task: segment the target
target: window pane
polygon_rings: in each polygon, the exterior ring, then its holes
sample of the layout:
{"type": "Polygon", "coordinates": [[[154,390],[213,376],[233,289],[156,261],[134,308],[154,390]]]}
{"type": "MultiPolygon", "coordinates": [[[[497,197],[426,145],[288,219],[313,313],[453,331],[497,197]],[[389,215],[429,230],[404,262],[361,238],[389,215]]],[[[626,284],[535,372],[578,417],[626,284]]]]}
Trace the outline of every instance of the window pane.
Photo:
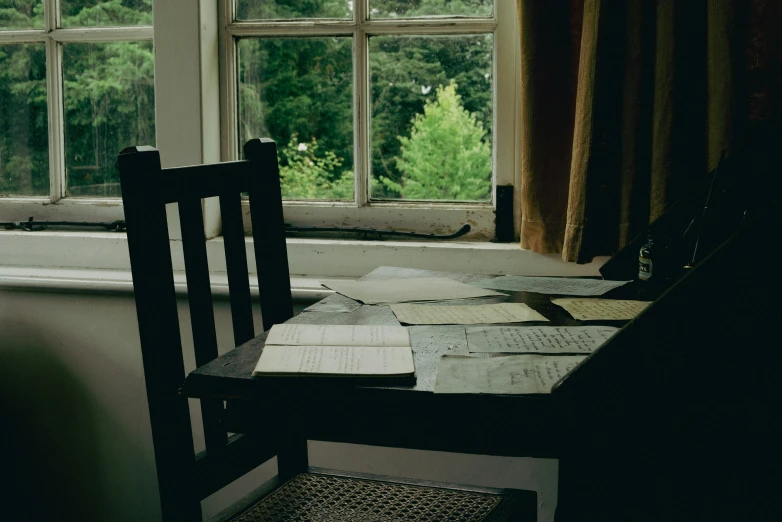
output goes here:
{"type": "Polygon", "coordinates": [[[7,29],[42,29],[44,26],[44,13],[43,0],[28,0],[21,2],[17,0],[0,0],[0,30],[7,29]]]}
{"type": "Polygon", "coordinates": [[[17,195],[49,195],[49,177],[45,48],[43,44],[24,45],[0,45],[0,196],[17,195]]]}
{"type": "Polygon", "coordinates": [[[270,137],[277,142],[283,197],[290,199],[352,200],[353,196],[352,63],[350,38],[264,39],[248,38],[239,41],[239,143],[258,137],[270,137]]]}
{"type": "Polygon", "coordinates": [[[353,1],[347,0],[310,0],[306,1],[294,0],[237,0],[236,15],[237,20],[287,19],[316,18],[352,18],[353,1]]]}
{"type": "Polygon", "coordinates": [[[492,162],[492,65],[493,43],[491,34],[470,36],[403,37],[373,37],[370,41],[370,69],[372,102],[371,141],[371,196],[380,199],[447,200],[487,201],[491,196],[492,162]]]}
{"type": "MultiPolygon", "coordinates": [[[[492,16],[494,0],[374,0],[370,0],[370,18],[383,18],[439,16],[454,16],[487,17],[492,16]]],[[[499,0],[503,2],[512,0],[499,0]]]]}
{"type": "Polygon", "coordinates": [[[108,26],[129,26],[152,25],[152,0],[60,0],[63,27],[108,26]]]}
{"type": "Polygon", "coordinates": [[[117,155],[125,147],[140,145],[155,145],[153,67],[153,53],[152,42],[81,43],[64,44],[63,49],[63,61],[65,120],[65,141],[67,193],[73,196],[102,197],[117,197],[121,195],[116,164],[117,155]]]}

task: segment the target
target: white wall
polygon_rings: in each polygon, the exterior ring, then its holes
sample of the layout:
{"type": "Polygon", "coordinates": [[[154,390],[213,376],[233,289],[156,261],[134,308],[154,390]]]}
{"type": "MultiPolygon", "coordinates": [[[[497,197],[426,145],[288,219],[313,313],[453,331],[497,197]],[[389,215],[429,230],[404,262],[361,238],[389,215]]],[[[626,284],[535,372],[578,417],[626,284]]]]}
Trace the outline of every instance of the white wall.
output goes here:
{"type": "MultiPolygon", "coordinates": [[[[131,295],[40,291],[0,290],[0,435],[3,476],[17,478],[6,499],[0,499],[7,520],[37,520],[137,522],[153,522],[160,519],[154,461],[148,418],[134,304],[131,295]]],[[[531,489],[539,491],[539,521],[552,521],[556,498],[557,464],[553,460],[475,456],[316,442],[310,442],[310,465],[486,486],[531,489]]],[[[204,502],[204,516],[216,513],[225,502],[245,492],[276,471],[272,462],[244,481],[244,489],[218,493],[204,502]]],[[[214,302],[219,344],[225,347],[233,346],[228,301],[214,302]]],[[[189,318],[184,304],[179,312],[186,350],[191,350],[192,340],[187,337],[189,318]]],[[[185,362],[191,370],[195,364],[191,360],[185,362]]]]}

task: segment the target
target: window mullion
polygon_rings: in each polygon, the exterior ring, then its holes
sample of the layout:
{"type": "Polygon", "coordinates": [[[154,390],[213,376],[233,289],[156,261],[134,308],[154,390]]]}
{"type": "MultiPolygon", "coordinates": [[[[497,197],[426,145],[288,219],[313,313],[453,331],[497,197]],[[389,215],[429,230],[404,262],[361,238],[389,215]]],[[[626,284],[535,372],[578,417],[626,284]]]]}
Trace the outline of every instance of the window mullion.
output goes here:
{"type": "Polygon", "coordinates": [[[218,25],[223,28],[218,35],[221,73],[220,90],[221,122],[221,156],[223,161],[229,161],[238,159],[238,98],[239,82],[237,62],[237,42],[235,37],[225,28],[234,21],[234,2],[230,0],[223,0],[220,4],[218,12],[218,25]]]}
{"type": "Polygon", "coordinates": [[[367,19],[367,0],[354,1],[354,15],[355,29],[353,38],[354,82],[354,143],[355,157],[354,161],[355,171],[355,202],[360,207],[367,206],[369,202],[369,181],[370,171],[369,144],[369,127],[370,121],[369,100],[368,41],[365,26],[367,19]]]}
{"type": "Polygon", "coordinates": [[[50,183],[50,197],[52,202],[57,202],[65,196],[64,128],[63,123],[64,119],[62,71],[62,52],[61,45],[49,36],[46,40],[47,95],[48,115],[49,161],[50,183]]]}

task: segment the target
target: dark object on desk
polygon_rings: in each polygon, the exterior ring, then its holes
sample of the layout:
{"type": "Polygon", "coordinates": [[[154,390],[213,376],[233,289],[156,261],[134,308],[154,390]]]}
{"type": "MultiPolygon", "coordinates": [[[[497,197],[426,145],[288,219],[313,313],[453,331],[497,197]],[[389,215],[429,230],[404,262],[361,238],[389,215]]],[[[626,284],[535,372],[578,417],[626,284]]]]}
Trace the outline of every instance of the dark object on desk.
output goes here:
{"type": "MultiPolygon", "coordinates": [[[[265,330],[292,317],[292,305],[275,142],[253,139],[243,147],[248,160],[161,170],[159,151],[148,146],[125,149],[118,158],[141,345],[163,520],[189,522],[202,520],[200,501],[276,455],[279,476],[258,489],[253,500],[233,506],[218,518],[239,514],[238,521],[279,521],[277,509],[286,509],[291,518],[315,515],[317,520],[342,520],[346,501],[359,520],[395,521],[401,513],[412,517],[411,497],[428,503],[416,505],[422,520],[445,520],[455,504],[462,508],[462,520],[498,521],[503,520],[534,521],[536,517],[535,492],[451,486],[415,481],[335,473],[308,467],[307,442],[292,422],[296,414],[284,408],[271,406],[263,412],[264,429],[255,433],[228,436],[223,398],[201,398],[206,450],[195,455],[188,401],[179,391],[185,377],[165,204],[178,202],[196,363],[199,368],[218,356],[200,198],[219,197],[225,247],[235,345],[241,345],[254,338],[241,198],[242,191],[249,193],[254,249],[261,295],[260,300],[265,330]],[[318,491],[300,487],[304,484],[317,485],[318,491]],[[399,509],[390,516],[391,506],[399,509]],[[380,490],[395,493],[383,496],[380,490]],[[344,495],[347,486],[352,494],[344,495]]],[[[278,404],[281,397],[272,395],[278,404]]]]}

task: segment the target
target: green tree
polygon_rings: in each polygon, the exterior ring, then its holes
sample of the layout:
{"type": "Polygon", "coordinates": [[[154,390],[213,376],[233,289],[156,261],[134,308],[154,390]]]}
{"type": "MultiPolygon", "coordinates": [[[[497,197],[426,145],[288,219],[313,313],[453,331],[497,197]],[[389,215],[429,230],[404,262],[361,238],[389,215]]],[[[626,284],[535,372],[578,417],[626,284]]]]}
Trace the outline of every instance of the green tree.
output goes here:
{"type": "Polygon", "coordinates": [[[294,133],[286,146],[278,149],[278,155],[280,162],[280,174],[283,197],[294,199],[350,199],[353,195],[353,173],[348,171],[341,172],[342,160],[329,150],[323,154],[318,154],[319,144],[317,139],[312,137],[309,142],[298,142],[298,135],[294,133]]]}
{"type": "Polygon", "coordinates": [[[427,101],[423,114],[414,116],[410,138],[399,136],[401,147],[401,157],[397,158],[397,164],[403,175],[401,184],[385,178],[380,179],[391,190],[408,199],[484,200],[489,197],[491,186],[491,146],[485,141],[486,132],[479,120],[462,106],[461,96],[456,93],[457,85],[452,81],[447,87],[439,86],[436,91],[437,101],[427,101]]]}

